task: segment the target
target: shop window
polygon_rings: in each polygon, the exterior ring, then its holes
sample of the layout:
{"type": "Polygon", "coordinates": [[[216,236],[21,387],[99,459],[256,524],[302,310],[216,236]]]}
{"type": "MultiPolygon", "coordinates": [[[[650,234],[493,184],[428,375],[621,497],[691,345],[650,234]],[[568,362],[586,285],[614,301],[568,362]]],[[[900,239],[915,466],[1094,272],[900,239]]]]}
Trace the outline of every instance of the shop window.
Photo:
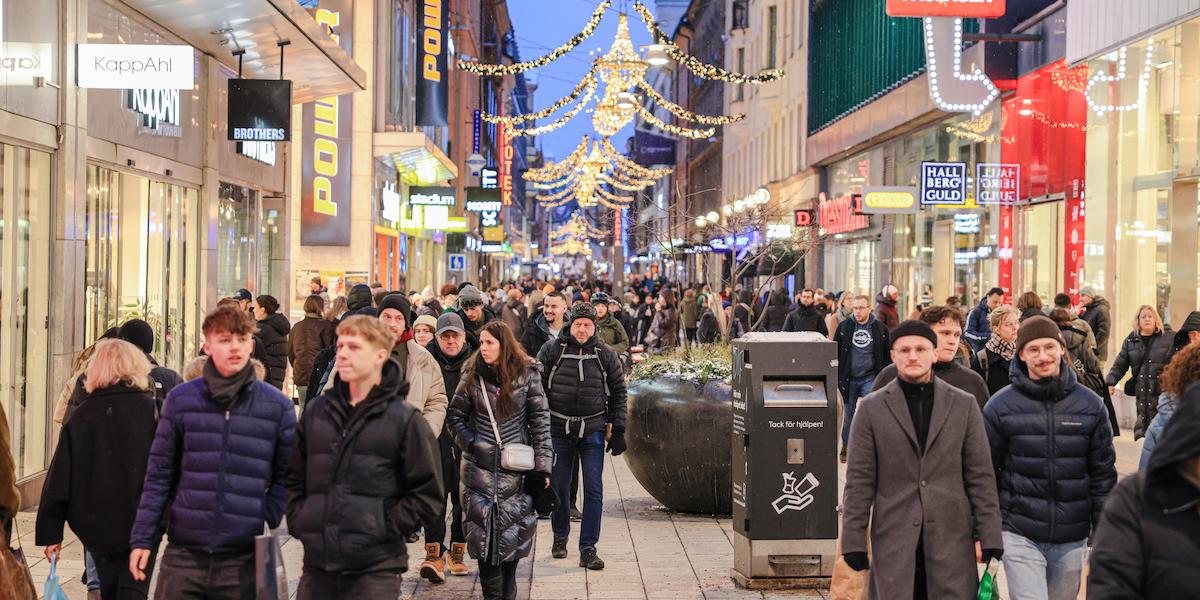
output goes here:
{"type": "Polygon", "coordinates": [[[250,289],[252,293],[258,294],[252,275],[252,269],[258,269],[258,264],[251,261],[258,236],[255,230],[255,223],[259,200],[257,190],[221,182],[218,203],[217,277],[218,287],[218,297],[230,297],[243,288],[250,289]]]}
{"type": "Polygon", "coordinates": [[[49,455],[49,392],[47,388],[48,370],[48,312],[50,288],[51,182],[51,154],[10,145],[0,145],[0,295],[0,382],[0,405],[6,414],[12,435],[12,451],[16,466],[16,478],[21,479],[44,469],[49,455]]]}

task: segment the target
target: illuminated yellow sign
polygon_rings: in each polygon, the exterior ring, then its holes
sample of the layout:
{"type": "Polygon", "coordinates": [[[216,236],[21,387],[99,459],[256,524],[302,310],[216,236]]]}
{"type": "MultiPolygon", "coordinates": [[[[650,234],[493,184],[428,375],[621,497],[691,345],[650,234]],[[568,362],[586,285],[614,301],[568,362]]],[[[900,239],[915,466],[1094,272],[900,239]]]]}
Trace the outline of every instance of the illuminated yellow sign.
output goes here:
{"type": "Polygon", "coordinates": [[[503,242],[505,238],[503,226],[497,226],[493,227],[483,227],[483,238],[485,242],[503,242]]]}
{"type": "Polygon", "coordinates": [[[863,193],[862,214],[883,214],[887,213],[900,214],[917,212],[917,189],[908,187],[880,187],[876,188],[866,188],[863,193]]]}

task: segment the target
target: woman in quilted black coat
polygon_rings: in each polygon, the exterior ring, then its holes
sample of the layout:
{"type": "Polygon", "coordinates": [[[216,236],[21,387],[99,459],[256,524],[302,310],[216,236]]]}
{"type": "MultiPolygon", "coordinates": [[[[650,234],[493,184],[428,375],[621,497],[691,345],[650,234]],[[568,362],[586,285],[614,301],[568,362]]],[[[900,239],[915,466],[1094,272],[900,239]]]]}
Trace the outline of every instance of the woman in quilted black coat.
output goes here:
{"type": "Polygon", "coordinates": [[[518,561],[530,554],[537,521],[535,502],[543,502],[552,497],[549,475],[553,460],[549,429],[550,415],[537,364],[526,355],[507,325],[500,321],[492,321],[480,330],[480,350],[466,365],[463,377],[448,411],[446,424],[463,455],[461,470],[462,497],[465,514],[464,526],[470,555],[479,561],[481,585],[486,599],[506,600],[516,598],[516,569],[518,561]],[[501,446],[515,443],[526,444],[534,448],[535,463],[532,471],[518,472],[501,467],[501,446]],[[500,438],[498,445],[489,408],[500,438]]]}

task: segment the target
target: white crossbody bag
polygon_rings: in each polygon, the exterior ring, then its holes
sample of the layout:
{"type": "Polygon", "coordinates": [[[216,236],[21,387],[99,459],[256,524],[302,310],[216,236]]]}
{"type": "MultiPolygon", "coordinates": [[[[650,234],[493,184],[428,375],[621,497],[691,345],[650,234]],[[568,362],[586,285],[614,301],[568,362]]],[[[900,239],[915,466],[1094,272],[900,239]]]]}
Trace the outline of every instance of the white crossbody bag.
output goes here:
{"type": "Polygon", "coordinates": [[[528,444],[512,443],[506,445],[502,443],[496,420],[493,414],[485,384],[481,380],[480,385],[485,405],[500,453],[500,464],[503,469],[518,472],[524,472],[533,470],[535,466],[535,457],[533,448],[528,444]]]}

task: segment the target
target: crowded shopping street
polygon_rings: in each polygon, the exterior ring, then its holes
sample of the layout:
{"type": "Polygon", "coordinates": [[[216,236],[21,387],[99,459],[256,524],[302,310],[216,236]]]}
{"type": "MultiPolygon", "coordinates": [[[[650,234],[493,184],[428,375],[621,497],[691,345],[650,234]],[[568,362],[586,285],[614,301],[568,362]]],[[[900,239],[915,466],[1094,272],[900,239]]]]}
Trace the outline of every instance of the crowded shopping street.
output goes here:
{"type": "Polygon", "coordinates": [[[1200,93],[1200,0],[50,0],[0,1],[0,600],[702,600],[796,598],[831,600],[1173,600],[1200,597],[1200,93]]]}

